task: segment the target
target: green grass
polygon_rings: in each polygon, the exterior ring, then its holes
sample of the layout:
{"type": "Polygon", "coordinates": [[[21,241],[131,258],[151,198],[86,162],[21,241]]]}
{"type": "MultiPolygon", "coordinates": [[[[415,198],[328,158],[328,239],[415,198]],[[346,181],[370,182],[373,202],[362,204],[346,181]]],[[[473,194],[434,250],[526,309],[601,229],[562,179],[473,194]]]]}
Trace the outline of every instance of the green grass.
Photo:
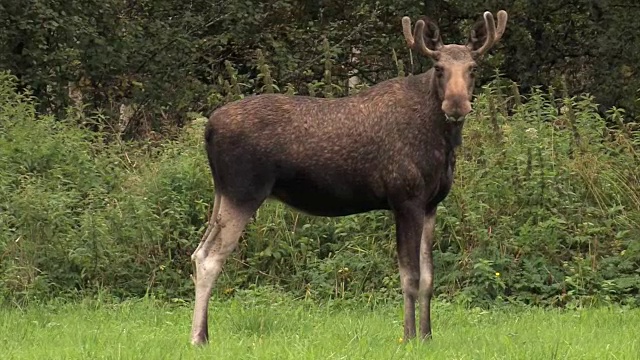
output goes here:
{"type": "Polygon", "coordinates": [[[568,311],[515,308],[488,311],[463,309],[454,305],[437,303],[434,310],[434,340],[424,344],[414,342],[399,344],[402,328],[401,304],[377,305],[321,306],[293,300],[277,301],[263,300],[243,301],[212,302],[210,317],[211,344],[207,347],[193,348],[188,342],[192,309],[187,305],[169,305],[147,301],[129,302],[113,305],[85,301],[77,304],[34,306],[21,310],[4,308],[0,313],[0,359],[189,359],[193,358],[222,359],[637,359],[640,353],[640,310],[626,310],[618,307],[568,311]]]}

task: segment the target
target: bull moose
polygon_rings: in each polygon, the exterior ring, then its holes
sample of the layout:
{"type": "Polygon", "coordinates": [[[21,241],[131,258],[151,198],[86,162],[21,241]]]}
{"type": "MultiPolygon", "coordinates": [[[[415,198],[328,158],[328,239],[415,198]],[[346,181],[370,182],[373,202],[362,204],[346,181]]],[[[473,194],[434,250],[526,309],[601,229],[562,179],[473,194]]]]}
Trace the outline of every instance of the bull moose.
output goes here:
{"type": "Polygon", "coordinates": [[[247,223],[266,199],[273,198],[299,211],[316,216],[337,217],[377,210],[389,210],[394,214],[398,260],[404,303],[404,339],[416,338],[415,305],[418,300],[420,311],[419,325],[421,338],[431,338],[430,304],[433,293],[433,270],[432,249],[437,206],[449,193],[453,183],[456,149],[461,143],[465,116],[470,112],[475,79],[476,62],[502,38],[506,27],[507,13],[502,10],[497,13],[497,27],[491,12],[484,12],[482,20],[472,27],[466,45],[443,44],[437,24],[425,16],[417,21],[412,33],[410,17],[402,17],[403,34],[409,48],[433,60],[433,68],[421,74],[387,80],[351,96],[331,99],[279,94],[254,95],[225,105],[214,111],[206,124],[204,133],[205,147],[215,187],[213,211],[206,230],[191,258],[194,266],[195,300],[191,337],[192,344],[205,344],[208,340],[208,304],[213,286],[227,258],[236,247],[247,223]]]}

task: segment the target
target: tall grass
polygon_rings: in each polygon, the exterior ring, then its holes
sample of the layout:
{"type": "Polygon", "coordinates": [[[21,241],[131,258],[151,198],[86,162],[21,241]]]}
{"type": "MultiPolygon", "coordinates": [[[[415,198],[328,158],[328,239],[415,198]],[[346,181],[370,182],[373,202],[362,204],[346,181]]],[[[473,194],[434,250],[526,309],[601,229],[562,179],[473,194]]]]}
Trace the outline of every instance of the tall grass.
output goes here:
{"type": "MultiPolygon", "coordinates": [[[[480,91],[465,127],[452,193],[439,207],[435,251],[437,295],[463,304],[478,305],[502,301],[544,305],[577,307],[599,303],[640,304],[640,209],[639,133],[636,125],[621,122],[622,110],[612,109],[605,118],[598,114],[592,97],[560,98],[538,89],[522,97],[516,85],[498,78],[480,91]]],[[[214,193],[202,146],[202,117],[198,117],[175,139],[152,143],[123,144],[100,132],[80,127],[71,112],[68,119],[56,119],[35,113],[33,99],[17,92],[14,78],[4,73],[0,75],[0,298],[15,304],[61,296],[69,297],[106,292],[119,298],[138,297],[148,294],[164,298],[192,298],[190,256],[204,229],[214,193]]],[[[384,211],[334,219],[316,218],[297,213],[276,202],[268,202],[258,211],[216,287],[217,297],[229,297],[239,290],[267,285],[278,287],[296,297],[319,300],[335,298],[373,302],[399,297],[399,280],[396,267],[393,219],[384,211]]],[[[242,97],[239,77],[229,62],[226,76],[220,76],[221,90],[213,100],[223,102],[242,97]]],[[[259,64],[265,91],[294,92],[290,87],[278,89],[266,63],[259,64]]],[[[344,96],[341,86],[327,82],[309,84],[310,91],[320,91],[325,96],[344,96]]],[[[331,68],[328,60],[325,65],[329,80],[331,68]]]]}

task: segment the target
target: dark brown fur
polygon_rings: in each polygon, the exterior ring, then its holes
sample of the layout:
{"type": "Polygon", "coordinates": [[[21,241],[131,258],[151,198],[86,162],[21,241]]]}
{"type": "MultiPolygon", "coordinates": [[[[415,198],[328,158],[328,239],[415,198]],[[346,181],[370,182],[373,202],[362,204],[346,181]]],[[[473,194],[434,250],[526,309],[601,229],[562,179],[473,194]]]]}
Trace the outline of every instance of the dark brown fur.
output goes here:
{"type": "Polygon", "coordinates": [[[217,191],[240,202],[261,201],[269,195],[307,213],[323,216],[340,216],[380,209],[391,209],[393,203],[417,196],[423,197],[429,207],[433,207],[447,195],[452,183],[453,148],[459,144],[461,125],[445,122],[432,70],[425,74],[389,80],[351,97],[334,99],[319,99],[281,95],[265,95],[249,97],[222,108],[213,114],[206,128],[206,145],[217,191]]]}

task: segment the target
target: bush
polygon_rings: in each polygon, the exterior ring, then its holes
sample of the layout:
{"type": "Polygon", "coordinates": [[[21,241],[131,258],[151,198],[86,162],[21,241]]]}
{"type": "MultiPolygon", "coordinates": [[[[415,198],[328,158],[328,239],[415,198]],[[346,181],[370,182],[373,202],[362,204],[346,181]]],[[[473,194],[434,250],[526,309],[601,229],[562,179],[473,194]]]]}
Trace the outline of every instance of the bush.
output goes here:
{"type": "MultiPolygon", "coordinates": [[[[613,302],[635,305],[640,304],[640,246],[635,240],[640,234],[640,174],[637,167],[638,129],[616,120],[621,110],[611,109],[608,120],[599,116],[592,97],[557,99],[536,89],[524,100],[517,94],[503,95],[518,88],[498,78],[479,94],[466,126],[452,193],[440,206],[435,249],[436,293],[446,299],[474,305],[508,301],[538,305],[571,306],[613,302]]],[[[31,97],[16,92],[14,78],[4,73],[0,77],[0,257],[0,296],[7,302],[21,303],[26,301],[105,293],[121,298],[146,296],[192,299],[193,293],[190,256],[202,235],[213,196],[212,182],[202,146],[202,119],[195,120],[178,138],[157,143],[123,144],[76,125],[72,118],[59,120],[36,114],[31,97]]],[[[316,218],[297,213],[276,202],[268,202],[258,211],[216,286],[216,296],[226,297],[241,289],[274,287],[300,298],[374,301],[400,298],[392,217],[384,211],[333,219],[316,218]]]]}

